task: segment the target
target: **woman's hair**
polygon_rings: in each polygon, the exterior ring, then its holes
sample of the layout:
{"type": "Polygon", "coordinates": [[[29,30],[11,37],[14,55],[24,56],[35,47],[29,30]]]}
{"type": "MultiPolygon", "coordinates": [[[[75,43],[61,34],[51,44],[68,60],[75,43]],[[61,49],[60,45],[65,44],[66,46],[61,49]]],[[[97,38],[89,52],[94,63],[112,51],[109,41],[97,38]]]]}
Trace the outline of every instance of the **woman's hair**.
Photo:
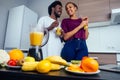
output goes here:
{"type": "Polygon", "coordinates": [[[78,7],[75,3],[71,2],[67,2],[65,6],[65,9],[69,3],[70,4],[74,5],[74,8],[75,6],[77,10],[78,8],[78,7]]]}
{"type": "Polygon", "coordinates": [[[49,5],[48,10],[49,15],[51,15],[52,9],[52,8],[57,6],[58,5],[62,6],[62,3],[59,1],[55,1],[49,5]]]}

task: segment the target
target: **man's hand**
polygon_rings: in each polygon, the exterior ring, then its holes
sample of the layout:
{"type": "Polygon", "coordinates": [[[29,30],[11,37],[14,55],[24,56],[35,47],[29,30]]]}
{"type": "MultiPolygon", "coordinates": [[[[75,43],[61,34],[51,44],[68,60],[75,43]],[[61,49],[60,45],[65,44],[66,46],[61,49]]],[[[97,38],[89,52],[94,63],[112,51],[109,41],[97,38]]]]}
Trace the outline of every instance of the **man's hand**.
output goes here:
{"type": "Polygon", "coordinates": [[[58,21],[54,21],[50,26],[50,27],[47,28],[48,30],[49,31],[53,29],[59,25],[59,22],[58,21]]]}
{"type": "Polygon", "coordinates": [[[58,21],[54,21],[51,25],[54,29],[56,27],[60,24],[59,23],[58,21]]]}

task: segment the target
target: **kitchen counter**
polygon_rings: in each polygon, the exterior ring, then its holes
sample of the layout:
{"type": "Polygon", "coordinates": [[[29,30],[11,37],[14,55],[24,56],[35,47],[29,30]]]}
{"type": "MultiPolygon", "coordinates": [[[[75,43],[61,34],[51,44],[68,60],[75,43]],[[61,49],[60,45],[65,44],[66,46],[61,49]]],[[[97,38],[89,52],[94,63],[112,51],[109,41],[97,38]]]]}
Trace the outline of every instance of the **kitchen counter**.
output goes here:
{"type": "Polygon", "coordinates": [[[120,53],[119,49],[118,51],[112,51],[108,50],[110,51],[89,51],[89,53],[97,53],[95,54],[99,53],[103,54],[101,53],[106,54],[104,53],[109,54],[114,54],[112,53],[116,54],[120,54],[120,53]]]}
{"type": "Polygon", "coordinates": [[[65,71],[64,68],[60,70],[56,71],[52,71],[47,74],[43,74],[35,72],[24,72],[20,70],[10,70],[10,69],[8,70],[4,68],[3,68],[1,69],[0,70],[0,79],[5,80],[119,80],[120,78],[120,73],[119,73],[104,71],[101,70],[101,72],[97,74],[93,75],[78,75],[71,73],[65,71]]]}

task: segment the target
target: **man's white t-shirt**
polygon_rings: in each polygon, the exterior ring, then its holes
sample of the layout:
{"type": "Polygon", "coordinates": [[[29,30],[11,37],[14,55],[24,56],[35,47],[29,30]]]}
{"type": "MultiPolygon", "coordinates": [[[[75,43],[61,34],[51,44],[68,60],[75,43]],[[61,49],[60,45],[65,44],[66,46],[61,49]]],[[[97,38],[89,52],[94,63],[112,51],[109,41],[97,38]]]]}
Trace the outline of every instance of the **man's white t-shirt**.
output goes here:
{"type": "MultiPolygon", "coordinates": [[[[49,39],[47,44],[46,45],[42,47],[43,57],[44,58],[48,57],[49,56],[57,55],[60,56],[61,51],[62,47],[62,44],[59,37],[56,35],[56,30],[54,27],[54,29],[49,31],[49,39]]],[[[45,17],[41,17],[38,22],[37,28],[41,29],[48,28],[55,20],[48,16],[43,16],[45,17]]],[[[60,26],[60,23],[59,24],[60,26]]]]}

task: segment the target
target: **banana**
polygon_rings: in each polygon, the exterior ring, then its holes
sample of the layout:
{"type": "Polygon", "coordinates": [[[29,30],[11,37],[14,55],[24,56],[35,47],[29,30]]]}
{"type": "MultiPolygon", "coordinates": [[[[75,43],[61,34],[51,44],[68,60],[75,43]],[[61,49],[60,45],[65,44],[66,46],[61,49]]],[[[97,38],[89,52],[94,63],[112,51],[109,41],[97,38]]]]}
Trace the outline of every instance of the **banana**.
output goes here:
{"type": "Polygon", "coordinates": [[[35,71],[36,69],[36,67],[39,62],[24,62],[22,66],[22,70],[25,71],[35,71]]]}
{"type": "Polygon", "coordinates": [[[51,70],[60,70],[61,69],[61,65],[57,64],[51,63],[52,67],[51,65],[51,70]]]}
{"type": "Polygon", "coordinates": [[[48,60],[52,63],[58,64],[61,65],[68,65],[66,59],[65,61],[62,57],[58,56],[50,56],[45,59],[48,60]]]}

